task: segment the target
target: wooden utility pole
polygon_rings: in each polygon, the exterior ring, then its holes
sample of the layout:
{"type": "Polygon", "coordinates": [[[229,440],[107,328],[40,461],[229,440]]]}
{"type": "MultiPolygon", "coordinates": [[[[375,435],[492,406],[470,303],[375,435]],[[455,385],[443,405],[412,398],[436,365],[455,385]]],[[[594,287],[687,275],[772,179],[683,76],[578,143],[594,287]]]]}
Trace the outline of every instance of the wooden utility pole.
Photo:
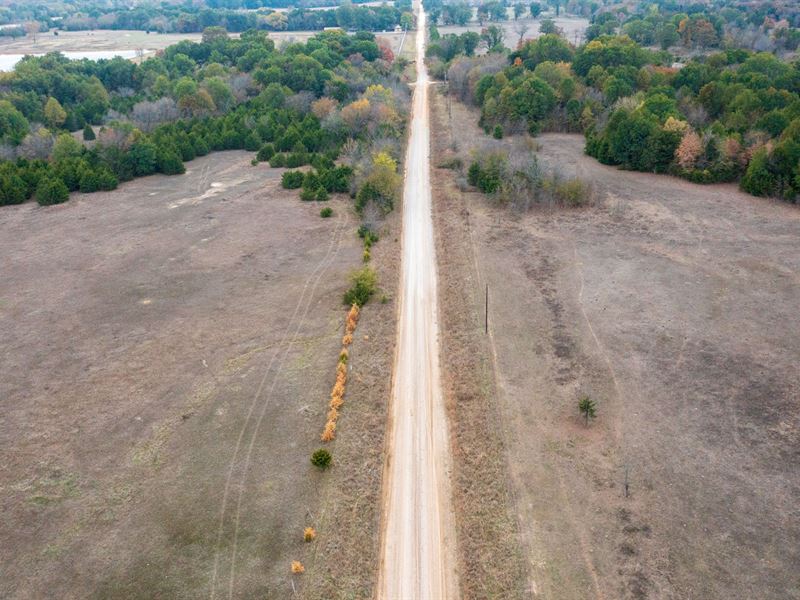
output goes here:
{"type": "Polygon", "coordinates": [[[625,498],[629,498],[629,467],[626,463],[624,471],[624,492],[625,498]]]}

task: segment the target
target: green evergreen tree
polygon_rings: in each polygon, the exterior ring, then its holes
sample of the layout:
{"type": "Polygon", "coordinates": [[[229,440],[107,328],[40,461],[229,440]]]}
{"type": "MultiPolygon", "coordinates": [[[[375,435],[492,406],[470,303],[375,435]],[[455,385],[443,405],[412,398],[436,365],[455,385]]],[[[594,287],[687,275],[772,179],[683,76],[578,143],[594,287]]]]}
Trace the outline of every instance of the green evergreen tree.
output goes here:
{"type": "Polygon", "coordinates": [[[596,407],[595,402],[591,400],[589,396],[583,396],[579,401],[578,407],[582,415],[584,415],[586,421],[586,425],[588,426],[590,418],[596,418],[596,407]]]}
{"type": "Polygon", "coordinates": [[[69,191],[67,187],[61,179],[53,177],[46,177],[41,180],[36,191],[36,199],[39,204],[43,206],[62,203],[68,200],[69,196],[69,191]]]}

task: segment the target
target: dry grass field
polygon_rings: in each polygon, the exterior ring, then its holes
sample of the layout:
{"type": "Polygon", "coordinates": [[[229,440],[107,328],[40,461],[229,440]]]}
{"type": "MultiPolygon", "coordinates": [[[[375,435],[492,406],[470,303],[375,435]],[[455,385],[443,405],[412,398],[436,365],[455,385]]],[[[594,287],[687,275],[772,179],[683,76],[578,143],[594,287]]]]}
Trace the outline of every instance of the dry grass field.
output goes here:
{"type": "Polygon", "coordinates": [[[185,176],[140,178],[111,193],[75,194],[67,204],[44,208],[32,203],[0,209],[0,336],[3,340],[0,372],[0,598],[10,598],[164,598],[233,597],[286,598],[292,593],[290,560],[302,560],[316,589],[306,590],[296,577],[297,592],[314,595],[332,575],[351,582],[346,589],[367,590],[376,570],[379,479],[387,381],[380,383],[391,363],[394,323],[391,234],[372,249],[391,301],[366,306],[351,351],[351,382],[334,447],[334,467],[323,475],[310,466],[309,456],[318,446],[347,312],[341,301],[349,270],[361,265],[361,245],[348,198],[332,198],[333,218],[319,218],[320,203],[301,203],[296,192],[280,189],[280,170],[250,165],[250,152],[215,153],[187,164],[185,176]],[[303,544],[303,527],[317,527],[317,542],[303,544]],[[330,547],[364,557],[343,564],[330,547]]]}
{"type": "MultiPolygon", "coordinates": [[[[462,234],[444,242],[442,270],[463,281],[463,308],[479,315],[460,346],[480,350],[482,343],[495,371],[485,412],[497,411],[520,540],[526,558],[530,594],[544,598],[632,598],[775,599],[800,598],[800,449],[800,322],[796,315],[800,292],[800,211],[792,205],[745,195],[731,185],[699,186],[673,178],[615,170],[584,156],[582,136],[549,134],[538,137],[540,161],[568,176],[577,175],[593,184],[598,202],[592,208],[512,213],[477,192],[459,192],[452,170],[437,169],[441,201],[451,203],[442,218],[462,234]],[[585,394],[597,401],[598,417],[586,428],[578,412],[578,399],[585,394]],[[484,284],[490,287],[489,342],[474,341],[481,334],[484,284]],[[625,469],[629,472],[629,498],[624,495],[625,469]]],[[[454,136],[462,149],[479,137],[475,116],[454,103],[452,130],[440,99],[436,105],[439,157],[445,158],[454,136]]],[[[497,445],[473,448],[491,456],[497,445]]]]}
{"type": "MultiPolygon", "coordinates": [[[[64,31],[55,36],[51,33],[40,33],[35,44],[30,36],[14,39],[7,37],[0,38],[0,54],[42,54],[55,51],[67,52],[130,51],[141,49],[147,51],[145,58],[153,53],[184,40],[200,42],[201,33],[173,34],[163,34],[133,30],[93,30],[72,32],[64,31]]],[[[268,36],[278,45],[288,42],[304,42],[318,33],[317,31],[295,31],[291,32],[269,32],[268,36]]],[[[397,54],[403,35],[395,32],[375,33],[378,38],[386,39],[397,54]]],[[[231,37],[239,37],[234,33],[231,37]]]]}
{"type": "Polygon", "coordinates": [[[27,53],[38,54],[57,51],[66,52],[130,50],[142,49],[152,51],[162,50],[183,40],[200,41],[201,33],[171,34],[147,33],[143,31],[131,30],[93,30],[89,31],[61,31],[57,37],[51,32],[38,34],[35,45],[30,36],[15,39],[8,37],[0,38],[0,54],[23,54],[27,53]]]}
{"type": "MultiPolygon", "coordinates": [[[[461,34],[468,31],[479,33],[486,27],[493,25],[500,27],[504,33],[504,45],[512,50],[516,48],[520,36],[518,28],[524,28],[523,39],[535,39],[541,36],[539,29],[541,20],[548,17],[540,17],[536,19],[522,18],[517,21],[511,20],[487,23],[482,27],[475,21],[465,26],[443,25],[438,27],[439,35],[452,34],[461,34]]],[[[551,18],[561,30],[564,38],[574,44],[582,42],[585,31],[589,24],[588,19],[580,17],[556,17],[551,18]]]]}

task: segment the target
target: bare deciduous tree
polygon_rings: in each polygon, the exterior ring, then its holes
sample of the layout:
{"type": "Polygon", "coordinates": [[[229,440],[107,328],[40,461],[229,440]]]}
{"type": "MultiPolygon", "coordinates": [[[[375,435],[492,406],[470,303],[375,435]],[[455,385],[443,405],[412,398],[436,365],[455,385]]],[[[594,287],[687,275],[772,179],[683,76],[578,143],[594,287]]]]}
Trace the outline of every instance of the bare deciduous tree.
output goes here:
{"type": "Polygon", "coordinates": [[[44,159],[50,156],[53,148],[54,139],[51,133],[43,127],[38,127],[24,138],[17,149],[18,156],[30,159],[44,159]]]}
{"type": "Polygon", "coordinates": [[[123,127],[110,126],[101,128],[97,136],[97,142],[98,146],[108,148],[115,148],[125,150],[131,146],[131,133],[123,127]]]}
{"type": "Polygon", "coordinates": [[[513,28],[514,32],[518,35],[518,47],[521,46],[525,36],[530,28],[530,23],[525,21],[515,21],[513,28]]]}
{"type": "Polygon", "coordinates": [[[14,160],[16,157],[16,148],[12,145],[8,143],[0,143],[0,160],[14,160]]]}
{"type": "Polygon", "coordinates": [[[253,77],[248,73],[238,73],[229,78],[228,82],[232,93],[237,102],[240,103],[247,99],[248,96],[253,88],[253,77]]]}
{"type": "Polygon", "coordinates": [[[27,34],[32,36],[32,40],[35,45],[37,41],[37,34],[40,30],[40,24],[35,21],[29,21],[24,24],[24,28],[27,34]]]}
{"type": "Polygon", "coordinates": [[[142,131],[147,132],[151,131],[158,125],[162,123],[176,120],[179,116],[179,111],[174,101],[170,98],[165,97],[152,102],[148,101],[143,101],[134,105],[131,115],[131,119],[142,131]]]}
{"type": "Polygon", "coordinates": [[[307,91],[301,91],[289,96],[286,100],[286,106],[299,112],[305,113],[309,111],[312,103],[315,98],[313,92],[307,91]]]}

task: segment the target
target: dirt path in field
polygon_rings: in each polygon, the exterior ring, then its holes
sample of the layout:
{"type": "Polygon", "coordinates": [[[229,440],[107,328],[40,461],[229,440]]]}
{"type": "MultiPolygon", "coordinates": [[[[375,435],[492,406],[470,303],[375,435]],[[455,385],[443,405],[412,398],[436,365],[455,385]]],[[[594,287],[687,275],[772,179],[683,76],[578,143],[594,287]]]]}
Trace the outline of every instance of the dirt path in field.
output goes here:
{"type": "Polygon", "coordinates": [[[386,599],[439,599],[456,597],[456,588],[452,557],[447,553],[454,547],[449,505],[448,464],[448,436],[439,371],[436,262],[432,222],[429,155],[430,133],[428,98],[428,77],[424,62],[425,12],[418,5],[418,30],[416,42],[417,76],[406,165],[402,249],[403,255],[397,353],[395,361],[389,445],[384,490],[384,524],[381,567],[378,597],[386,599]]]}
{"type": "Polygon", "coordinates": [[[218,586],[225,583],[228,598],[233,598],[236,578],[236,556],[241,523],[242,503],[249,469],[251,465],[254,446],[281,373],[289,360],[291,352],[297,341],[313,303],[318,285],[337,256],[342,243],[343,235],[349,220],[347,213],[342,212],[337,220],[337,224],[326,253],[305,282],[295,308],[282,337],[261,379],[239,434],[226,479],[219,515],[219,522],[210,590],[210,599],[217,597],[218,586]],[[220,564],[223,537],[226,530],[226,518],[232,522],[233,540],[228,556],[229,571],[227,577],[220,577],[220,564]],[[244,444],[245,435],[250,432],[246,453],[244,444]],[[266,386],[269,374],[273,375],[271,385],[266,386]],[[260,411],[256,417],[255,412],[260,403],[260,411]],[[241,480],[237,483],[233,480],[237,477],[241,480]],[[237,498],[233,507],[233,495],[237,498]]]}

